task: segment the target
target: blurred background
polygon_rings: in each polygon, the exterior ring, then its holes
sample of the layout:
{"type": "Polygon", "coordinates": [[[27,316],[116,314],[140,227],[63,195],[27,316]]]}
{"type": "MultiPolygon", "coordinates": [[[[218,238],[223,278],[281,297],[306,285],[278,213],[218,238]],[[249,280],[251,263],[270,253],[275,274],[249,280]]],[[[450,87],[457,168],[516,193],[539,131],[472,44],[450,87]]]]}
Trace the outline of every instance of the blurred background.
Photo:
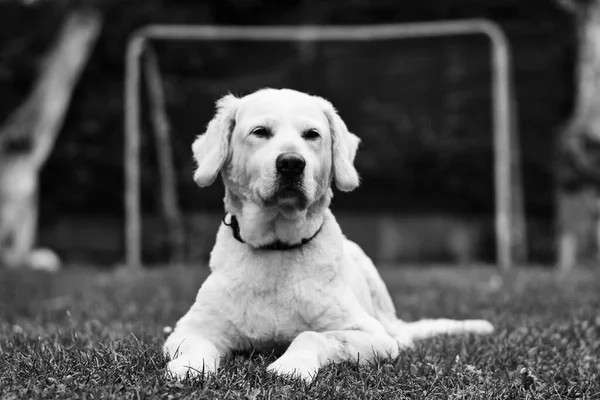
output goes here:
{"type": "MultiPolygon", "coordinates": [[[[4,263],[11,264],[8,248],[22,241],[21,249],[50,248],[67,264],[117,265],[124,261],[124,114],[125,56],[128,39],[139,28],[149,24],[276,25],[338,25],[400,23],[485,18],[499,24],[507,36],[512,51],[514,132],[518,141],[524,210],[527,224],[527,263],[575,264],[574,258],[596,260],[596,206],[593,116],[573,117],[581,104],[576,101],[581,90],[578,57],[580,45],[592,39],[581,30],[600,21],[599,1],[517,0],[460,0],[405,2],[385,0],[228,0],[186,1],[135,0],[78,2],[65,0],[1,0],[0,5],[0,171],[0,250],[5,246],[4,263]],[[18,232],[28,217],[30,234],[18,232]],[[28,203],[27,217],[17,217],[28,203]]],[[[318,94],[332,101],[351,130],[364,140],[356,161],[363,185],[351,194],[336,193],[332,206],[347,236],[360,244],[379,263],[495,263],[493,141],[490,40],[481,34],[448,37],[354,42],[217,42],[175,41],[151,43],[153,71],[144,72],[149,83],[142,84],[142,162],[143,258],[149,264],[163,264],[173,259],[173,245],[162,207],[160,177],[154,117],[159,113],[168,128],[176,185],[176,201],[183,232],[178,253],[186,263],[206,263],[222,213],[222,184],[199,190],[192,181],[191,143],[212,117],[215,100],[229,92],[242,96],[263,87],[287,87],[318,94]]],[[[598,86],[598,78],[588,77],[590,86],[598,86]]]]}

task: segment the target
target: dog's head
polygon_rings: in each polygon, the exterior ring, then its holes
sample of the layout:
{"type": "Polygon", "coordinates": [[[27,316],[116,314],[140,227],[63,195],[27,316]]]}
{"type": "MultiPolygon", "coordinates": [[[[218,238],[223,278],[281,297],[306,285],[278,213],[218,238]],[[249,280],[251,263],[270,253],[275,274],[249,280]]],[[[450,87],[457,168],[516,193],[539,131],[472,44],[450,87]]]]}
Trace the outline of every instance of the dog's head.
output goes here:
{"type": "Polygon", "coordinates": [[[198,166],[194,176],[196,183],[202,187],[212,184],[221,170],[227,188],[237,197],[244,201],[250,201],[262,208],[304,210],[327,193],[332,180],[341,191],[351,191],[359,185],[359,178],[353,163],[360,139],[349,131],[331,103],[322,98],[287,89],[264,89],[241,98],[229,94],[218,101],[216,115],[208,125],[206,132],[197,138],[192,148],[198,166]]]}

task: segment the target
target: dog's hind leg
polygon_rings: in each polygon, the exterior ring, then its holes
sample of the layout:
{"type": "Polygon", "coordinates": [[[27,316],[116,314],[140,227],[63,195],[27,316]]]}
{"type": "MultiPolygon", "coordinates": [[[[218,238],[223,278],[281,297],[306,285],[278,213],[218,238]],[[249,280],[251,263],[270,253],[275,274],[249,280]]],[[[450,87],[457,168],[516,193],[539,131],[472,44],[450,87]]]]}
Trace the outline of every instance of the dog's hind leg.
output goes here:
{"type": "Polygon", "coordinates": [[[485,320],[464,320],[442,319],[424,319],[413,322],[407,322],[399,321],[397,326],[400,331],[408,332],[409,336],[414,340],[424,339],[439,335],[445,335],[466,334],[470,333],[477,334],[489,334],[493,332],[494,328],[492,324],[485,320]]]}
{"type": "Polygon", "coordinates": [[[363,281],[367,284],[372,301],[374,316],[376,318],[385,325],[388,322],[396,322],[396,311],[391,297],[384,282],[372,261],[357,244],[347,239],[344,244],[346,253],[357,266],[361,273],[363,281]]]}

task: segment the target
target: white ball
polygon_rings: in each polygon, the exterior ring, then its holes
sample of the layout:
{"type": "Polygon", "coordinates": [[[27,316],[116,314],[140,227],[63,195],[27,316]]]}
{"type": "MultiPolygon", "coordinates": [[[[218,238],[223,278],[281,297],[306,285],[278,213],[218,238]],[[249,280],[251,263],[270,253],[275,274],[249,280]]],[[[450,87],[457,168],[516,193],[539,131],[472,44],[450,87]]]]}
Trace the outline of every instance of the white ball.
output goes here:
{"type": "Polygon", "coordinates": [[[28,265],[30,269],[51,272],[57,272],[61,267],[62,263],[60,259],[56,253],[49,249],[45,248],[34,249],[29,255],[28,258],[28,265]]]}

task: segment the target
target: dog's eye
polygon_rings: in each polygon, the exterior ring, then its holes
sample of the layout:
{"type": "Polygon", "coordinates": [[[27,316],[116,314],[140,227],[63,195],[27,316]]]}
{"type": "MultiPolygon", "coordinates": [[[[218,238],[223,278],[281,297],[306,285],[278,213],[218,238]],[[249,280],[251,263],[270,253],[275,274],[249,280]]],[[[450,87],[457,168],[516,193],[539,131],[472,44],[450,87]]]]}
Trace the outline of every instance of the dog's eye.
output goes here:
{"type": "Polygon", "coordinates": [[[319,132],[315,129],[309,129],[303,133],[303,138],[307,140],[314,140],[320,137],[320,136],[319,132]]]}
{"type": "Polygon", "coordinates": [[[251,133],[253,135],[262,138],[268,138],[272,136],[272,134],[270,130],[264,127],[258,127],[254,129],[253,129],[251,133]]]}

